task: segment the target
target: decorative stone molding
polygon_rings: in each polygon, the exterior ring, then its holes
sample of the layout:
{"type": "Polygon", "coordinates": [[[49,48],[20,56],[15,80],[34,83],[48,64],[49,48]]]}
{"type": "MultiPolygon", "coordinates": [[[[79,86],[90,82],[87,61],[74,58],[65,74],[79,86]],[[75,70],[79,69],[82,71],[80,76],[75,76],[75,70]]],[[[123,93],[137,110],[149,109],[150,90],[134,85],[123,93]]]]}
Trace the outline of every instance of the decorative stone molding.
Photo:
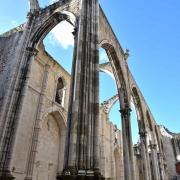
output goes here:
{"type": "Polygon", "coordinates": [[[112,107],[116,102],[119,98],[118,94],[109,99],[101,103],[101,107],[102,106],[105,113],[109,114],[110,111],[112,107]]]}

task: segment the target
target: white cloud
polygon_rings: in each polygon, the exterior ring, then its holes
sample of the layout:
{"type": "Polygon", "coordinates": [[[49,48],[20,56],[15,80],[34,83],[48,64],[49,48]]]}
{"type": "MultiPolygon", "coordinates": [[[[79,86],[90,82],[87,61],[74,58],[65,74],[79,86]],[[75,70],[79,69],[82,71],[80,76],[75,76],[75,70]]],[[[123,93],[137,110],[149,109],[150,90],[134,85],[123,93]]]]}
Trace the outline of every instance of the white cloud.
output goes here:
{"type": "Polygon", "coordinates": [[[49,37],[48,38],[49,42],[53,45],[60,45],[62,48],[67,49],[69,47],[74,45],[74,37],[72,33],[74,29],[73,26],[66,21],[63,21],[54,28],[53,29],[50,33],[49,37]]]}

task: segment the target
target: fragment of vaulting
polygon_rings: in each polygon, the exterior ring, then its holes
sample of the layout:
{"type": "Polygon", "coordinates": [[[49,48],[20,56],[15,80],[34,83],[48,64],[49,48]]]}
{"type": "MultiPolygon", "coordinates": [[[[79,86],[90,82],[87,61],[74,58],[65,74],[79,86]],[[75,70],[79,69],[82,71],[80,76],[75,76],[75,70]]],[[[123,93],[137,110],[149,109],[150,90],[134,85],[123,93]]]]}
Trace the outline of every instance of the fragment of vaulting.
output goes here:
{"type": "Polygon", "coordinates": [[[119,99],[118,94],[105,101],[101,103],[102,106],[105,113],[109,114],[110,111],[113,106],[119,99]]]}
{"type": "Polygon", "coordinates": [[[115,80],[114,73],[113,75],[113,70],[110,62],[105,62],[107,63],[100,64],[99,67],[99,71],[102,72],[106,73],[114,80],[115,80]]]}
{"type": "MultiPolygon", "coordinates": [[[[31,42],[30,46],[35,47],[57,24],[64,20],[68,21],[68,22],[74,26],[76,26],[77,21],[79,14],[79,0],[71,0],[66,1],[59,1],[49,6],[34,13],[32,19],[34,20],[34,24],[33,29],[30,40],[31,40],[31,42]]],[[[32,14],[28,15],[31,16],[31,15],[32,14]]]]}

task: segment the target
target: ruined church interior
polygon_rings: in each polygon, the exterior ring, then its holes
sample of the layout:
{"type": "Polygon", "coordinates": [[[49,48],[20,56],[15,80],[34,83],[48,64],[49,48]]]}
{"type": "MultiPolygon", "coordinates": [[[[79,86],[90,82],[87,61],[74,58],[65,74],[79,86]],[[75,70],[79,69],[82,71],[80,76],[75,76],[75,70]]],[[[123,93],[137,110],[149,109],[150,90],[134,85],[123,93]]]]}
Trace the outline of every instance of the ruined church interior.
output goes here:
{"type": "Polygon", "coordinates": [[[29,0],[30,8],[27,14],[27,22],[0,35],[0,180],[107,180],[180,180],[180,134],[171,132],[165,127],[157,123],[128,66],[129,51],[123,49],[98,1],[99,0],[59,0],[44,8],[39,7],[38,0],[29,0]],[[71,73],[46,50],[44,40],[53,28],[65,21],[73,27],[74,43],[71,62],[70,60],[71,73]],[[100,77],[102,73],[111,78],[115,86],[115,95],[100,102],[100,77]],[[138,140],[134,143],[132,139],[131,117],[134,108],[138,130],[138,140]],[[110,112],[115,104],[118,104],[118,114],[115,118],[121,125],[120,129],[111,119],[110,112]],[[100,51],[105,51],[107,62],[100,62],[100,51]]]}

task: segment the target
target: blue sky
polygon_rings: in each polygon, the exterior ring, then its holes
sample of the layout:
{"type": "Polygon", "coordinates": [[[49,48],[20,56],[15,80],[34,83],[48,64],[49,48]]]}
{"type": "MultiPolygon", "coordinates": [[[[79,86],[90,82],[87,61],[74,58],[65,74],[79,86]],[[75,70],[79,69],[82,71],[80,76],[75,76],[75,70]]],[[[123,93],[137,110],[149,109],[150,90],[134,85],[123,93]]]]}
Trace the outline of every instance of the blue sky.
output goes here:
{"type": "Polygon", "coordinates": [[[130,49],[130,55],[128,63],[131,71],[141,90],[156,120],[159,124],[163,124],[172,131],[176,132],[180,132],[180,55],[180,13],[179,9],[180,5],[180,0],[154,0],[148,1],[144,0],[132,1],[128,0],[124,1],[110,0],[112,1],[100,0],[101,4],[123,48],[127,48],[130,49]]]}
{"type": "MultiPolygon", "coordinates": [[[[133,1],[128,0],[124,1],[120,0],[100,0],[101,5],[103,8],[123,48],[127,48],[130,49],[130,56],[128,61],[129,67],[147,102],[158,124],[163,124],[171,131],[176,132],[180,132],[180,52],[180,13],[179,9],[180,5],[180,0],[155,0],[147,1],[143,0],[133,1]]],[[[28,0],[16,0],[16,3],[12,3],[12,0],[2,0],[0,8],[0,34],[26,21],[26,17],[28,10],[28,0]]],[[[54,34],[50,34],[46,37],[45,42],[47,50],[67,68],[71,65],[72,49],[71,39],[67,44],[62,45],[62,39],[58,40],[55,31],[54,34]]],[[[101,99],[104,100],[117,92],[113,80],[108,76],[101,73],[101,89],[106,88],[106,83],[111,84],[111,89],[101,94],[101,99]]],[[[119,121],[118,102],[111,112],[111,118],[119,124],[119,121]]],[[[40,0],[41,8],[48,4],[50,0],[40,0]]],[[[134,131],[136,125],[134,112],[133,110],[132,126],[134,131]]]]}

